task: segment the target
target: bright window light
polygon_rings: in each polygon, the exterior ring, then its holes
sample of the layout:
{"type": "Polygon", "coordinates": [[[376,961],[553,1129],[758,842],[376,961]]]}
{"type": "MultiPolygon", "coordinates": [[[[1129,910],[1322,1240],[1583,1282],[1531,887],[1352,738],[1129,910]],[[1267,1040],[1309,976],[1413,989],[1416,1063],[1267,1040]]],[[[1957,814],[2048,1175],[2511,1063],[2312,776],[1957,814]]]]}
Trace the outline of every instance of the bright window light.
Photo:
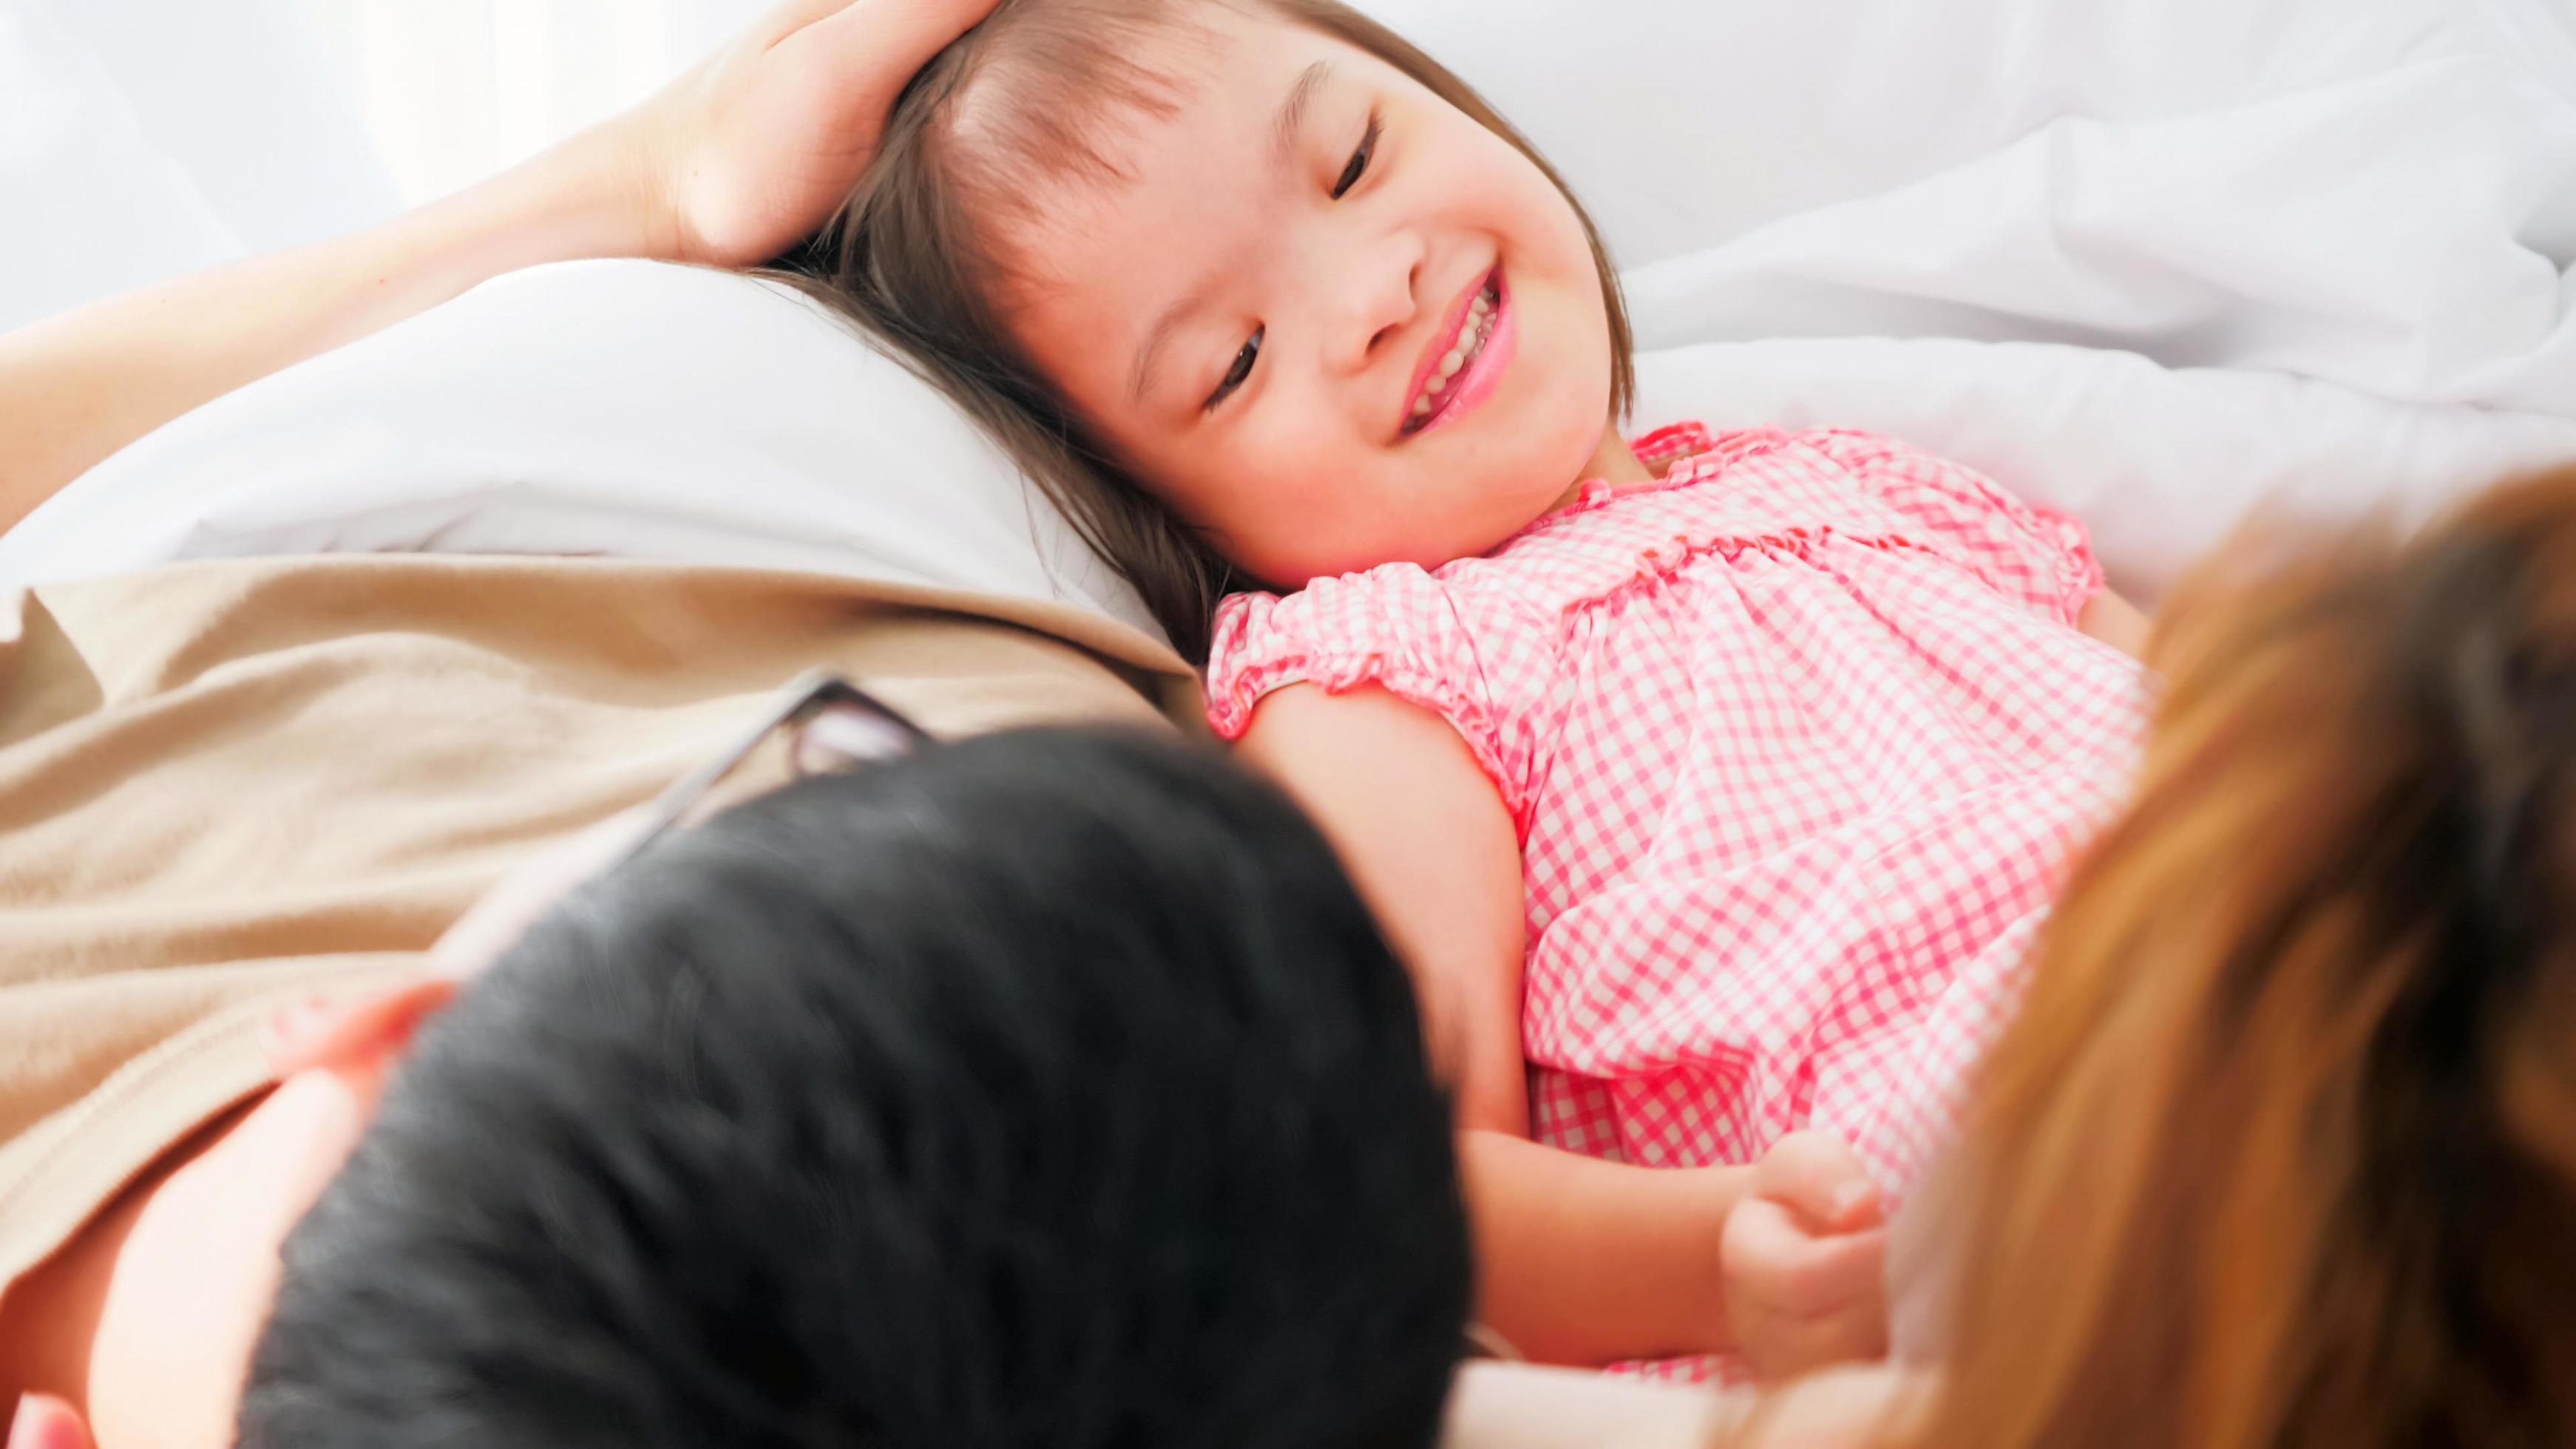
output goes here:
{"type": "Polygon", "coordinates": [[[759,13],[758,0],[297,0],[406,204],[436,198],[524,158],[556,140],[641,98],[759,13]]]}

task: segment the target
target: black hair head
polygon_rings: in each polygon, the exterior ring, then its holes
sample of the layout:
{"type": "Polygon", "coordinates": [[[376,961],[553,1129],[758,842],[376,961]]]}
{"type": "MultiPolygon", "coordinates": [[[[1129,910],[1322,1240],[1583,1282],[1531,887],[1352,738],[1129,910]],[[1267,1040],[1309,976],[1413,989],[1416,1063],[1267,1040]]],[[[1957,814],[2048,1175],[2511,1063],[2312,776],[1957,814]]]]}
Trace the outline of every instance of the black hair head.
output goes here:
{"type": "Polygon", "coordinates": [[[667,841],[567,900],[421,1035],[352,1159],[286,1244],[284,1282],[240,1412],[243,1445],[1211,1446],[1418,1445],[1432,1441],[1468,1310],[1471,1274],[1445,1098],[1431,1081],[1408,981],[1323,840],[1286,800],[1209,753],[1134,734],[1061,730],[992,737],[785,789],[667,841]]]}

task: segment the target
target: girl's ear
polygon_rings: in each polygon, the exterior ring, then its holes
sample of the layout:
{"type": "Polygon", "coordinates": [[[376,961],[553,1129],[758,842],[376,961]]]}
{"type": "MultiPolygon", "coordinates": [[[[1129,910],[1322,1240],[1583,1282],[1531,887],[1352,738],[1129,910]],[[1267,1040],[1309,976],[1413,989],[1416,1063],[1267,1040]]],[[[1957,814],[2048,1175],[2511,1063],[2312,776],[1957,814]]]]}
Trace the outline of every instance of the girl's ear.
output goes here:
{"type": "MultiPolygon", "coordinates": [[[[390,1061],[402,1051],[421,1022],[454,999],[459,983],[445,976],[432,977],[351,997],[312,996],[280,1009],[268,1022],[263,1044],[272,1070],[280,1079],[305,1070],[363,1067],[390,1061]]],[[[14,1438],[7,1449],[19,1449],[14,1438]]]]}
{"type": "Polygon", "coordinates": [[[93,1441],[82,1416],[61,1400],[49,1396],[30,1394],[20,1397],[11,1421],[5,1449],[93,1449],[93,1441]]]}

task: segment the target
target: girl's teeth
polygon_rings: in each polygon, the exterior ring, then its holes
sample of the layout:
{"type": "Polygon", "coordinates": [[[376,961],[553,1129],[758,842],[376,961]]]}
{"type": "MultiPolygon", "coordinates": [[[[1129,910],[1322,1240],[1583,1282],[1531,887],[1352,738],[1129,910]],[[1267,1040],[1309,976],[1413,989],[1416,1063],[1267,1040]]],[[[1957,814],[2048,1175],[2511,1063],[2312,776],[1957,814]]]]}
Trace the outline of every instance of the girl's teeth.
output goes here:
{"type": "Polygon", "coordinates": [[[1432,412],[1435,399],[1463,368],[1468,360],[1486,342],[1490,324],[1499,308],[1499,298],[1488,290],[1473,298],[1456,344],[1435,365],[1422,393],[1413,404],[1410,415],[1413,420],[1423,420],[1432,412]]]}

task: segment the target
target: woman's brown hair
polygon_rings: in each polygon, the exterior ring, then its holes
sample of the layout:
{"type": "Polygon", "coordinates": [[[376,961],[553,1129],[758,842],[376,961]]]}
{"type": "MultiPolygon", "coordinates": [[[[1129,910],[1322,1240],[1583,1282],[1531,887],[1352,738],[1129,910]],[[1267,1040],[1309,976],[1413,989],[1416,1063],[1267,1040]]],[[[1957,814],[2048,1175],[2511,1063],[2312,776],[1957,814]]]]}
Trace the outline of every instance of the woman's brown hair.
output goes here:
{"type": "Polygon", "coordinates": [[[1945,1447],[2541,1445],[2576,1441],[2576,470],[2494,491],[2409,543],[2382,532],[2321,548],[2248,545],[2186,592],[2154,652],[2167,680],[2136,801],[2075,874],[2047,935],[2025,1008],[1990,1062],[1945,1227],[1957,1236],[1949,1378],[1927,1442],[1945,1447]]]}
{"type": "Polygon", "coordinates": [[[857,322],[959,406],[1059,507],[1085,541],[1129,582],[1186,657],[1203,660],[1215,603],[1229,590],[1254,586],[1126,469],[1013,339],[1000,302],[1010,281],[993,223],[1020,210],[1033,183],[1049,173],[1125,174],[1101,146],[1100,117],[1113,111],[1168,112],[1174,87],[1137,58],[1153,34],[1188,25],[1191,9],[1230,4],[1336,38],[1386,62],[1521,151],[1567,196],[1591,243],[1608,312],[1613,360],[1612,410],[1624,417],[1633,393],[1631,337],[1614,271],[1593,223],[1550,164],[1473,89],[1400,36],[1334,0],[1003,0],[991,16],[930,62],[899,95],[873,166],[833,224],[782,263],[785,275],[857,322]],[[976,95],[975,139],[961,143],[956,122],[969,89],[989,77],[1001,96],[976,95]]]}

